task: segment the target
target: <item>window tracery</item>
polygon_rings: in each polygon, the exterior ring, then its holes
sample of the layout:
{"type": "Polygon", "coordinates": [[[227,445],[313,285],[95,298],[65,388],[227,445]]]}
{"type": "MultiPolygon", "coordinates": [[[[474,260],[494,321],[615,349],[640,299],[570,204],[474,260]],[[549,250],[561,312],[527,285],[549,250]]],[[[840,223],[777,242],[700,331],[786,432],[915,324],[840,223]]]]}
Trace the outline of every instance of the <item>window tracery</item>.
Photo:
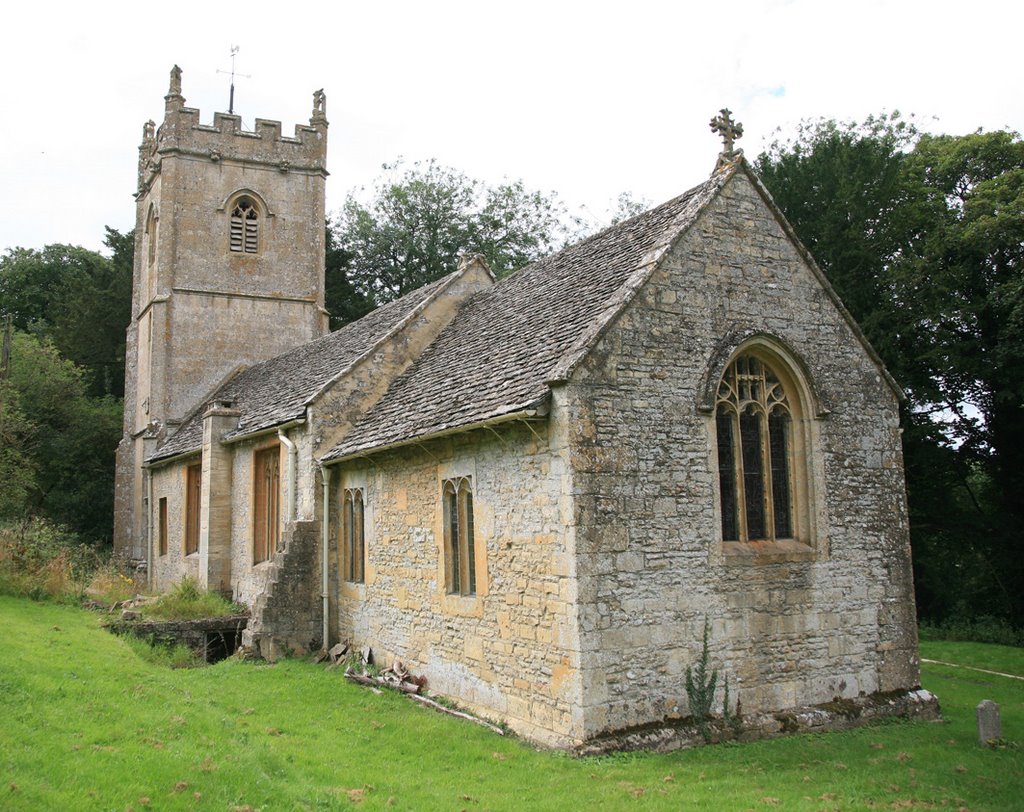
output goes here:
{"type": "Polygon", "coordinates": [[[719,384],[715,412],[723,541],[772,541],[795,538],[794,424],[795,394],[787,392],[779,376],[765,360],[751,353],[740,354],[729,366],[719,384]]]}
{"type": "Polygon", "coordinates": [[[252,198],[242,195],[235,203],[231,211],[230,224],[230,250],[233,252],[253,254],[258,253],[259,245],[259,225],[260,217],[259,210],[252,198]]]}

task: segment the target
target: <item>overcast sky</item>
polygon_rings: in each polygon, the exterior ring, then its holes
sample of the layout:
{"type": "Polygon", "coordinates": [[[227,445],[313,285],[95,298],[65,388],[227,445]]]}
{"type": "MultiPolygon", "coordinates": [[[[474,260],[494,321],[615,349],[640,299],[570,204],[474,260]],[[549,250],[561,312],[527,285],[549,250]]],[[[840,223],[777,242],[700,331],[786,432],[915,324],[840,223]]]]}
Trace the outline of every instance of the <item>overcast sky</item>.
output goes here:
{"type": "Polygon", "coordinates": [[[146,119],[161,120],[169,70],[176,63],[183,69],[183,95],[206,123],[227,107],[231,45],[239,45],[235,108],[249,128],[256,117],[282,120],[286,132],[309,119],[314,89],[325,88],[329,122],[328,211],[337,210],[348,192],[371,184],[385,162],[434,158],[488,182],[522,178],[529,188],[556,192],[569,207],[602,219],[622,190],[658,203],[700,182],[711,172],[721,143],[707,125],[719,108],[728,106],[746,128],[739,145],[753,158],[779,129],[789,134],[803,118],[822,116],[857,120],[882,111],[914,112],[926,130],[962,134],[979,128],[1024,130],[1024,97],[1020,56],[1024,4],[1016,0],[859,0],[795,0],[559,2],[283,2],[37,2],[7,5],[0,61],[0,249],[63,242],[101,249],[104,224],[123,230],[133,228],[137,149],[146,119]]]}

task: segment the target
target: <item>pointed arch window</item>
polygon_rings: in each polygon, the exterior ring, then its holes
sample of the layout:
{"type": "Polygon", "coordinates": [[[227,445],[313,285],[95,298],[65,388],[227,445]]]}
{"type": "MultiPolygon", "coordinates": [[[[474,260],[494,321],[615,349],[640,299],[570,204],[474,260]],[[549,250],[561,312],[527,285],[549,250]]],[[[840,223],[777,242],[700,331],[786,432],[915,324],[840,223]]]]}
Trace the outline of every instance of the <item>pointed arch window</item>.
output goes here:
{"type": "Polygon", "coordinates": [[[342,525],[341,529],[342,543],[342,566],[345,581],[353,583],[365,583],[364,562],[365,543],[364,520],[364,497],[362,488],[345,488],[342,494],[342,525]]]}
{"type": "Polygon", "coordinates": [[[475,595],[477,586],[472,483],[470,477],[461,477],[444,481],[442,488],[446,591],[451,594],[475,595]]]}
{"type": "Polygon", "coordinates": [[[259,209],[253,199],[247,196],[243,196],[238,198],[232,206],[230,220],[230,251],[239,253],[254,254],[259,252],[259,236],[260,214],[259,209]]]}
{"type": "Polygon", "coordinates": [[[719,384],[715,408],[722,531],[723,541],[775,541],[796,538],[797,497],[794,457],[794,417],[800,411],[795,392],[787,391],[778,372],[763,358],[750,353],[740,354],[729,366],[719,384]]]}

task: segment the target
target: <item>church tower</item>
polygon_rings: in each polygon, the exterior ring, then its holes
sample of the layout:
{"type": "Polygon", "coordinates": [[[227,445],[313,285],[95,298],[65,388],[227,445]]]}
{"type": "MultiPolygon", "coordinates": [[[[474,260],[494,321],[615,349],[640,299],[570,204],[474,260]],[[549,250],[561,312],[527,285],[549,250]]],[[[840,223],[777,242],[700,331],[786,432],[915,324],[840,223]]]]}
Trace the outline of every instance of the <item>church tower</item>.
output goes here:
{"type": "Polygon", "coordinates": [[[173,67],[162,126],[146,123],[139,155],[132,316],[127,335],[124,434],[117,453],[114,552],[136,559],[144,558],[146,548],[144,460],[215,387],[238,368],[263,361],[327,333],[324,299],[326,145],[328,125],[323,91],[315,92],[309,125],[296,125],[294,138],[282,135],[281,122],[256,118],[254,132],[241,130],[241,116],[215,112],[212,125],[200,124],[198,109],[186,107],[181,91],[181,69],[173,67]]]}

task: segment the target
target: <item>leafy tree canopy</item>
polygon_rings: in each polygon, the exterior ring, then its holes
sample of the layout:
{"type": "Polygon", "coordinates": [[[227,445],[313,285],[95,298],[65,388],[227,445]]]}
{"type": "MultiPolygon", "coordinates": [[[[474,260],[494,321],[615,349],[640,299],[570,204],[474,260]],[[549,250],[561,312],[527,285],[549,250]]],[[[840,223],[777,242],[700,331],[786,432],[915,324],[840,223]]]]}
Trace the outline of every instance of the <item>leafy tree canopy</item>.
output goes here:
{"type": "Polygon", "coordinates": [[[80,247],[56,244],[39,250],[20,248],[9,249],[0,259],[0,315],[10,315],[17,329],[50,339],[63,356],[84,368],[89,393],[123,396],[124,374],[125,331],[130,320],[132,273],[133,234],[119,232],[108,227],[105,242],[112,252],[111,259],[80,247]]]}
{"type": "Polygon", "coordinates": [[[455,270],[460,252],[482,252],[496,275],[504,275],[566,244],[577,234],[564,206],[555,195],[527,190],[521,180],[490,186],[432,160],[407,166],[400,162],[384,166],[385,174],[376,184],[371,201],[364,203],[351,194],[331,227],[330,250],[343,253],[338,259],[347,262],[343,285],[336,271],[332,277],[339,289],[347,284],[356,295],[356,311],[366,303],[382,304],[455,270]]]}
{"type": "Polygon", "coordinates": [[[16,519],[37,515],[52,519],[94,540],[111,537],[114,453],[121,431],[121,404],[112,397],[89,397],[84,371],[60,356],[52,342],[16,330],[11,337],[9,362],[0,370],[0,475],[4,484],[0,491],[0,517],[16,519]]]}

